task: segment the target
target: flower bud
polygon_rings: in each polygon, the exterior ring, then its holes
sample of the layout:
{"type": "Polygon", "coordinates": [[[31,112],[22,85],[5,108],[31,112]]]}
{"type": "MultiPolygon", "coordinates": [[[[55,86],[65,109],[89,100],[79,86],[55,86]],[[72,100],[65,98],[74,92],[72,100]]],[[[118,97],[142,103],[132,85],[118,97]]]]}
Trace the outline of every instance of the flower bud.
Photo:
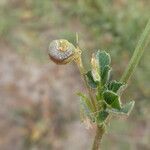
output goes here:
{"type": "Polygon", "coordinates": [[[61,39],[59,40],[55,40],[50,43],[48,52],[49,54],[50,59],[54,62],[58,64],[65,64],[71,62],[73,59],[74,61],[76,49],[73,44],[72,44],[66,40],[65,39],[61,39]]]}

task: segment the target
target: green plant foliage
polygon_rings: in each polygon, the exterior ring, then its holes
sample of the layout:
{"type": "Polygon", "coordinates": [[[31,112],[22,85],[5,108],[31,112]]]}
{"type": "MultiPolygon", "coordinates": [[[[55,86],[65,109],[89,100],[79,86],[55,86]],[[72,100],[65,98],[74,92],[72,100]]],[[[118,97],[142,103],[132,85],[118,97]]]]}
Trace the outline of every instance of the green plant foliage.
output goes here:
{"type": "Polygon", "coordinates": [[[110,90],[116,93],[119,89],[122,89],[120,88],[124,86],[124,84],[120,82],[113,80],[115,81],[110,82],[108,85],[108,90],[110,90]]]}
{"type": "Polygon", "coordinates": [[[105,66],[105,67],[102,73],[101,72],[102,84],[105,85],[108,81],[110,76],[110,72],[111,70],[110,66],[106,65],[108,66],[105,66]]]}
{"type": "Polygon", "coordinates": [[[91,119],[91,113],[88,106],[87,105],[83,99],[81,97],[80,102],[80,109],[82,113],[81,114],[82,116],[81,117],[83,120],[87,117],[91,119]]]}
{"type": "MultiPolygon", "coordinates": [[[[88,127],[93,123],[95,123],[97,127],[96,134],[93,145],[92,149],[94,150],[98,150],[99,149],[103,134],[105,133],[105,128],[104,128],[108,121],[107,119],[111,114],[122,115],[122,114],[127,115],[132,111],[135,102],[134,101],[130,101],[130,102],[124,105],[122,105],[121,100],[121,96],[119,92],[118,91],[123,88],[124,84],[127,84],[130,77],[137,66],[141,57],[143,53],[144,49],[149,41],[150,25],[150,20],[149,20],[142,34],[136,47],[132,57],[127,68],[124,72],[120,81],[120,82],[115,81],[111,81],[109,77],[110,71],[111,70],[110,63],[111,62],[110,55],[104,51],[98,51],[95,56],[95,54],[92,55],[91,64],[91,70],[85,74],[85,70],[83,65],[82,62],[81,54],[82,52],[78,46],[75,50],[78,52],[76,57],[74,61],[75,61],[79,68],[79,70],[83,78],[88,92],[88,96],[86,96],[81,93],[77,94],[81,97],[80,104],[81,109],[81,113],[83,116],[83,120],[85,117],[85,123],[87,123],[88,127]],[[92,120],[90,124],[89,120],[92,120]]],[[[60,47],[59,49],[55,48],[54,50],[60,51],[60,47]]]]}
{"type": "Polygon", "coordinates": [[[130,101],[130,102],[126,104],[120,109],[107,108],[106,111],[106,112],[120,115],[129,115],[133,108],[135,103],[134,101],[130,101]]]}
{"type": "Polygon", "coordinates": [[[98,84],[98,83],[94,81],[94,79],[92,75],[92,72],[90,71],[89,70],[86,74],[87,79],[88,83],[91,88],[97,88],[98,84]]]}
{"type": "Polygon", "coordinates": [[[105,85],[109,79],[110,72],[111,68],[110,65],[111,59],[109,54],[104,51],[100,52],[102,51],[98,51],[96,55],[96,59],[98,59],[100,68],[100,74],[103,86],[104,85],[105,85]]]}
{"type": "Polygon", "coordinates": [[[79,96],[80,96],[81,99],[86,105],[90,110],[92,112],[93,112],[93,108],[91,106],[90,101],[87,96],[80,92],[76,94],[79,96]]]}
{"type": "Polygon", "coordinates": [[[104,51],[98,51],[96,54],[96,58],[98,59],[101,72],[103,73],[104,70],[106,66],[109,66],[111,61],[110,55],[106,52],[104,51]]]}
{"type": "Polygon", "coordinates": [[[103,95],[104,96],[104,100],[106,103],[107,104],[111,107],[116,109],[120,109],[121,107],[120,99],[118,95],[115,93],[111,91],[105,91],[103,95]]]}
{"type": "Polygon", "coordinates": [[[97,123],[100,124],[100,125],[104,123],[107,118],[109,114],[108,112],[104,111],[100,111],[97,116],[97,123]]]}
{"type": "MultiPolygon", "coordinates": [[[[115,79],[119,78],[132,54],[138,39],[141,32],[144,28],[146,23],[149,18],[150,10],[150,0],[113,0],[115,1],[109,0],[80,0],[77,2],[72,0],[68,1],[64,0],[59,3],[61,3],[62,13],[69,23],[72,18],[77,18],[80,22],[79,24],[84,27],[85,31],[82,35],[89,38],[90,46],[87,41],[84,45],[86,49],[107,49],[113,58],[113,69],[115,73],[115,79]]],[[[125,96],[127,99],[130,94],[138,91],[139,95],[139,102],[142,96],[144,101],[148,101],[150,96],[150,84],[146,83],[149,78],[149,68],[150,64],[149,60],[150,55],[147,47],[144,54],[144,58],[139,65],[139,69],[135,73],[134,80],[131,82],[134,82],[133,86],[131,85],[125,96]]],[[[88,57],[84,57],[85,59],[88,57]]]]}
{"type": "Polygon", "coordinates": [[[91,118],[95,120],[97,124],[105,124],[105,122],[109,114],[125,115],[129,115],[134,105],[134,101],[132,101],[122,106],[120,98],[120,91],[123,91],[125,84],[114,80],[110,81],[109,77],[111,68],[110,66],[110,62],[111,62],[110,56],[107,52],[103,51],[98,51],[95,56],[97,57],[93,58],[92,56],[92,63],[94,62],[93,59],[94,59],[98,60],[99,64],[98,66],[93,64],[90,66],[92,66],[91,70],[86,73],[86,77],[89,87],[94,89],[95,90],[96,90],[97,95],[96,100],[97,108],[98,108],[94,114],[92,109],[92,111],[91,112],[91,108],[93,108],[91,103],[87,102],[89,101],[88,97],[84,95],[81,92],[79,95],[82,99],[82,100],[87,105],[81,108],[84,110],[82,110],[91,120],[91,118]],[[95,82],[92,72],[93,69],[97,70],[101,80],[95,82]],[[91,117],[90,113],[91,114],[95,115],[91,117]],[[100,69],[95,69],[95,67],[99,68],[100,69]]]}

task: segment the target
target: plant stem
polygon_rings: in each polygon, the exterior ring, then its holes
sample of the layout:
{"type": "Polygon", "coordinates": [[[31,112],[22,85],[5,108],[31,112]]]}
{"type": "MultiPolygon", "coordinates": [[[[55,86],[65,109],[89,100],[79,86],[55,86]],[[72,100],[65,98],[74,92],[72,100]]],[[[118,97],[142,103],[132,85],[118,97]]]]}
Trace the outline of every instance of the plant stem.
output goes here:
{"type": "MultiPolygon", "coordinates": [[[[90,101],[94,111],[95,112],[97,108],[96,105],[95,99],[92,91],[88,85],[86,78],[85,71],[85,69],[84,69],[81,57],[81,55],[80,53],[78,57],[75,61],[78,66],[80,73],[83,78],[83,80],[85,84],[85,86],[87,90],[91,101],[90,101]]],[[[78,51],[82,51],[78,48],[80,47],[77,47],[78,51]]]]}
{"type": "MultiPolygon", "coordinates": [[[[134,71],[140,60],[144,51],[144,49],[147,45],[149,41],[150,29],[150,18],[147,24],[143,33],[142,34],[136,47],[132,57],[127,68],[123,74],[122,79],[121,77],[121,82],[126,83],[127,83],[129,79],[134,71]]],[[[100,146],[103,135],[105,133],[105,129],[104,126],[97,126],[96,133],[93,145],[92,150],[100,150],[100,146]]],[[[91,101],[91,102],[93,106],[95,111],[96,111],[96,106],[95,99],[94,99],[92,91],[90,89],[87,84],[86,78],[84,72],[84,68],[82,62],[81,57],[79,57],[76,62],[78,65],[80,71],[83,76],[84,82],[85,80],[86,87],[88,91],[91,101]]]]}
{"type": "Polygon", "coordinates": [[[93,145],[92,150],[100,150],[100,146],[103,134],[105,133],[105,130],[103,126],[97,126],[96,134],[95,137],[93,145]]]}
{"type": "MultiPolygon", "coordinates": [[[[81,76],[82,75],[85,85],[85,86],[87,90],[91,101],[90,101],[94,111],[95,113],[97,110],[96,103],[94,98],[93,93],[89,86],[88,85],[85,74],[85,69],[84,69],[81,57],[81,54],[79,54],[79,56],[75,61],[78,66],[81,76]]],[[[97,126],[95,139],[94,140],[93,146],[92,150],[98,150],[100,147],[102,137],[105,131],[105,130],[104,126],[97,126]]],[[[78,48],[77,46],[78,50],[80,50],[79,47],[78,48]]]]}
{"type": "Polygon", "coordinates": [[[134,52],[132,57],[127,68],[123,74],[121,80],[121,82],[126,83],[127,83],[129,79],[133,73],[139,62],[145,49],[145,48],[147,45],[149,41],[150,29],[150,18],[149,20],[145,28],[145,29],[142,34],[139,40],[134,52]]]}

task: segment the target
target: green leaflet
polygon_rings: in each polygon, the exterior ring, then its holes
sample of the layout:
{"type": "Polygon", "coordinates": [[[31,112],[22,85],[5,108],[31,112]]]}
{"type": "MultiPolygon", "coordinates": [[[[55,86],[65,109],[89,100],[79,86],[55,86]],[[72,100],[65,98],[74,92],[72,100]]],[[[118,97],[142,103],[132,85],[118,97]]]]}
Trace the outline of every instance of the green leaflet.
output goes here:
{"type": "Polygon", "coordinates": [[[115,93],[111,91],[108,90],[104,92],[103,95],[104,99],[106,103],[107,104],[111,106],[113,108],[117,109],[121,109],[120,97],[115,93]]]}
{"type": "Polygon", "coordinates": [[[112,113],[120,115],[129,115],[133,108],[135,103],[135,101],[130,101],[130,102],[126,104],[120,109],[107,108],[106,110],[108,113],[112,113]]]}
{"type": "Polygon", "coordinates": [[[110,65],[111,60],[110,56],[107,52],[103,51],[98,51],[96,54],[96,58],[98,59],[100,68],[100,70],[102,73],[105,67],[110,65]]]}
{"type": "Polygon", "coordinates": [[[90,72],[89,70],[86,74],[87,79],[88,83],[88,85],[92,88],[97,88],[98,84],[98,82],[95,82],[93,78],[91,70],[90,72]]]}
{"type": "Polygon", "coordinates": [[[114,80],[112,81],[108,84],[108,90],[110,90],[116,93],[117,93],[120,88],[126,85],[123,84],[125,83],[122,83],[114,80]]]}
{"type": "Polygon", "coordinates": [[[110,56],[107,52],[103,51],[98,51],[96,55],[97,60],[98,58],[100,71],[99,73],[101,77],[102,85],[104,85],[108,82],[110,74],[111,69],[110,65],[111,61],[110,56]]]}
{"type": "Polygon", "coordinates": [[[100,60],[96,59],[96,57],[94,53],[92,54],[91,63],[91,68],[92,66],[91,70],[92,69],[91,73],[92,71],[92,76],[95,82],[100,82],[101,78],[100,77],[100,70],[99,61],[100,60]]]}
{"type": "Polygon", "coordinates": [[[79,96],[80,96],[81,100],[84,101],[84,102],[90,111],[93,112],[94,110],[90,102],[89,98],[85,95],[82,93],[80,92],[76,94],[79,96]]]}
{"type": "Polygon", "coordinates": [[[88,100],[88,96],[87,98],[83,93],[78,93],[77,93],[79,97],[80,95],[80,116],[81,120],[84,120],[87,116],[91,121],[95,121],[95,120],[94,113],[93,115],[94,110],[91,104],[89,98],[88,100]]]}
{"type": "Polygon", "coordinates": [[[82,98],[80,98],[80,114],[81,116],[80,117],[83,121],[86,117],[86,116],[91,119],[91,113],[88,107],[85,102],[85,101],[82,100],[82,98]]]}
{"type": "Polygon", "coordinates": [[[97,83],[102,83],[102,85],[104,85],[108,82],[110,74],[111,69],[110,65],[111,59],[110,60],[110,55],[104,51],[99,51],[96,53],[96,57],[94,54],[91,61],[92,65],[92,71],[87,72],[86,76],[87,76],[89,86],[92,88],[97,88],[98,85],[101,85],[97,83]]]}
{"type": "Polygon", "coordinates": [[[105,66],[103,71],[101,75],[102,83],[104,85],[108,82],[110,75],[111,67],[107,65],[108,66],[105,66]]]}
{"type": "Polygon", "coordinates": [[[107,118],[109,114],[108,112],[104,111],[100,111],[98,114],[97,119],[97,123],[101,125],[102,124],[104,123],[107,118]]]}
{"type": "Polygon", "coordinates": [[[130,101],[130,102],[126,104],[122,107],[121,111],[126,114],[129,115],[133,108],[135,103],[135,101],[130,101]]]}

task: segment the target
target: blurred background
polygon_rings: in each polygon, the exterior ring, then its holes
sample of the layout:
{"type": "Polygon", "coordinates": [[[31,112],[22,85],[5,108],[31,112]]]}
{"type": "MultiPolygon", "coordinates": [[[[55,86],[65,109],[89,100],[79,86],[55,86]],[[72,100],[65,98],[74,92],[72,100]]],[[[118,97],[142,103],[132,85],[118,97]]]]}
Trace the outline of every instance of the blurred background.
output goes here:
{"type": "MultiPolygon", "coordinates": [[[[84,91],[83,85],[77,67],[73,64],[62,66],[58,66],[49,61],[47,52],[50,41],[60,38],[68,39],[71,42],[75,43],[75,32],[79,32],[79,37],[80,47],[83,49],[84,61],[88,70],[89,66],[89,60],[91,53],[98,49],[105,50],[111,54],[113,70],[112,77],[119,80],[131,57],[140,35],[143,30],[150,15],[150,0],[60,0],[0,0],[0,150],[90,150],[94,135],[92,130],[87,130],[84,125],[80,123],[79,112],[79,100],[75,93],[79,91],[84,91]]],[[[102,146],[104,150],[150,150],[150,94],[150,85],[149,81],[150,73],[150,44],[146,49],[143,57],[134,75],[130,81],[128,89],[122,99],[126,102],[131,99],[136,101],[134,109],[129,118],[115,118],[109,126],[106,134],[104,137],[102,146]]]]}

